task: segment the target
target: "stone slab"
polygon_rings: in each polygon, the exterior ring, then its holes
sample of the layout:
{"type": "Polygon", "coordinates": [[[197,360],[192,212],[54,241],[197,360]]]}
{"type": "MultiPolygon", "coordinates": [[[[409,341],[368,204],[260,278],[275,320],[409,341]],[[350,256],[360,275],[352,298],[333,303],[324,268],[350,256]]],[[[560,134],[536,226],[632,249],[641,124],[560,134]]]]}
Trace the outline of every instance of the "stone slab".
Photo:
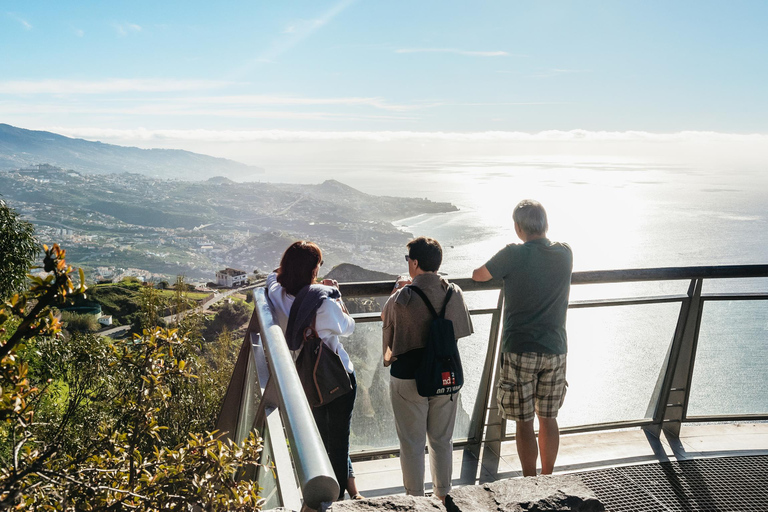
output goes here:
{"type": "Polygon", "coordinates": [[[359,500],[352,500],[340,501],[328,504],[325,508],[321,508],[321,512],[372,512],[376,511],[407,512],[446,512],[446,509],[440,501],[436,499],[425,497],[399,495],[359,500]]]}
{"type": "Polygon", "coordinates": [[[449,512],[541,512],[548,511],[600,512],[605,510],[604,506],[588,488],[584,485],[579,477],[574,475],[550,475],[531,478],[505,480],[477,486],[468,486],[451,491],[446,498],[446,507],[449,512]]]}

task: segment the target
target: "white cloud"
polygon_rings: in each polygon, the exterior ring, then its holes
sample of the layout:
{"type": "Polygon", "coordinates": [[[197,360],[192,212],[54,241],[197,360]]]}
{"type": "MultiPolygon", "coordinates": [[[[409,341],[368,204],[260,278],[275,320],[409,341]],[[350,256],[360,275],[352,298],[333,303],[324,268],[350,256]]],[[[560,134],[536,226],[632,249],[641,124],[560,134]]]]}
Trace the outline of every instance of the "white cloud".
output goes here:
{"type": "Polygon", "coordinates": [[[160,105],[154,104],[118,107],[94,105],[51,104],[31,105],[12,105],[0,103],[0,116],[19,115],[52,114],[112,116],[118,115],[122,116],[165,117],[187,117],[241,119],[255,119],[312,121],[355,121],[386,120],[409,121],[415,119],[402,116],[353,114],[333,112],[303,111],[259,110],[240,108],[223,108],[219,109],[191,108],[187,105],[178,105],[171,103],[160,105]]]}
{"type": "Polygon", "coordinates": [[[309,33],[313,32],[320,27],[328,22],[331,18],[327,17],[326,18],[305,20],[304,19],[298,20],[288,26],[280,33],[285,34],[294,34],[309,33]]]}
{"type": "Polygon", "coordinates": [[[505,51],[472,51],[450,48],[406,48],[402,49],[398,49],[394,52],[403,54],[412,53],[447,53],[467,56],[486,57],[498,57],[509,56],[509,53],[505,51]]]}
{"type": "Polygon", "coordinates": [[[330,22],[348,7],[357,0],[340,0],[318,18],[309,20],[298,20],[297,22],[287,26],[282,32],[282,36],[275,40],[269,48],[245,63],[233,74],[236,76],[240,76],[248,72],[255,64],[264,63],[270,63],[276,61],[279,56],[295,47],[312,35],[319,29],[330,22]]]}
{"type": "Polygon", "coordinates": [[[130,23],[122,23],[120,24],[114,24],[115,29],[120,36],[126,36],[132,33],[142,32],[142,27],[136,24],[130,23]]]}
{"type": "Polygon", "coordinates": [[[92,139],[131,140],[161,140],[165,139],[216,142],[308,142],[331,141],[406,142],[412,141],[459,142],[477,143],[490,142],[625,142],[682,143],[735,142],[768,143],[768,134],[734,134],[714,132],[686,131],[671,133],[654,133],[639,131],[612,132],[579,130],[563,131],[551,130],[534,133],[499,131],[467,132],[370,131],[309,131],[263,130],[150,130],[142,128],[131,130],[84,128],[50,127],[45,129],[70,136],[92,139]]]}
{"type": "Polygon", "coordinates": [[[234,84],[232,82],[209,80],[148,79],[111,79],[95,81],[45,79],[33,81],[0,81],[0,94],[96,94],[138,92],[170,92],[204,90],[215,89],[234,84]]]}
{"type": "Polygon", "coordinates": [[[256,106],[271,106],[275,105],[296,106],[325,105],[352,106],[366,106],[389,111],[409,111],[437,106],[442,104],[436,103],[408,104],[393,104],[380,97],[332,97],[328,98],[318,97],[309,97],[274,95],[230,95],[226,96],[217,96],[185,98],[178,100],[185,103],[241,105],[256,106]]]}
{"type": "Polygon", "coordinates": [[[27,21],[23,18],[13,13],[9,12],[8,11],[7,16],[21,24],[24,29],[26,30],[30,30],[33,28],[32,24],[27,21]]]}

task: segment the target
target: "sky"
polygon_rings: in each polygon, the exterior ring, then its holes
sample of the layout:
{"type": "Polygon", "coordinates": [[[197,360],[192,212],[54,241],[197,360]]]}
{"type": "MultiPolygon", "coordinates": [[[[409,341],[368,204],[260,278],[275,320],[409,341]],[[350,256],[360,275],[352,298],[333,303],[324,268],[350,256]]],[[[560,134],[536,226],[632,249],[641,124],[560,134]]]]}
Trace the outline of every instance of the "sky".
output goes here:
{"type": "Polygon", "coordinates": [[[463,153],[476,155],[556,152],[573,154],[692,155],[707,160],[714,154],[739,156],[762,166],[768,159],[768,4],[765,0],[477,1],[378,1],[364,0],[271,2],[129,1],[4,1],[0,1],[0,122],[116,144],[187,149],[258,164],[289,160],[331,160],[343,153],[351,158],[418,158],[463,153]]]}

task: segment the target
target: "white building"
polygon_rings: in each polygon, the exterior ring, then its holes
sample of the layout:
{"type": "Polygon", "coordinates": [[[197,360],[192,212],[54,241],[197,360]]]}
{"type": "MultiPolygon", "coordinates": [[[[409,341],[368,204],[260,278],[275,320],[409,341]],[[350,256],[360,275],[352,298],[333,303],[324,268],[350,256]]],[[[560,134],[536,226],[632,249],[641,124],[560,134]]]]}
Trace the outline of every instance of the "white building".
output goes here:
{"type": "Polygon", "coordinates": [[[107,326],[111,326],[113,322],[112,317],[112,315],[104,315],[98,318],[98,322],[102,325],[107,326]]]}
{"type": "Polygon", "coordinates": [[[218,286],[230,287],[230,288],[243,285],[247,282],[247,273],[240,270],[229,268],[216,272],[216,278],[218,286]]]}

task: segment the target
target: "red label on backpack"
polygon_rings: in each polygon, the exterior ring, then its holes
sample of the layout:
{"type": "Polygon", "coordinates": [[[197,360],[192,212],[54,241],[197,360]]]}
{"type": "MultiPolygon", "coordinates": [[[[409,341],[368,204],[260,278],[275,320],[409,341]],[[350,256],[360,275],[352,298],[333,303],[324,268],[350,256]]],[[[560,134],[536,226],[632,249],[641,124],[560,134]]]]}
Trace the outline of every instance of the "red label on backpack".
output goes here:
{"type": "Polygon", "coordinates": [[[452,379],[451,372],[442,372],[442,384],[445,385],[451,385],[452,381],[452,379]]]}

